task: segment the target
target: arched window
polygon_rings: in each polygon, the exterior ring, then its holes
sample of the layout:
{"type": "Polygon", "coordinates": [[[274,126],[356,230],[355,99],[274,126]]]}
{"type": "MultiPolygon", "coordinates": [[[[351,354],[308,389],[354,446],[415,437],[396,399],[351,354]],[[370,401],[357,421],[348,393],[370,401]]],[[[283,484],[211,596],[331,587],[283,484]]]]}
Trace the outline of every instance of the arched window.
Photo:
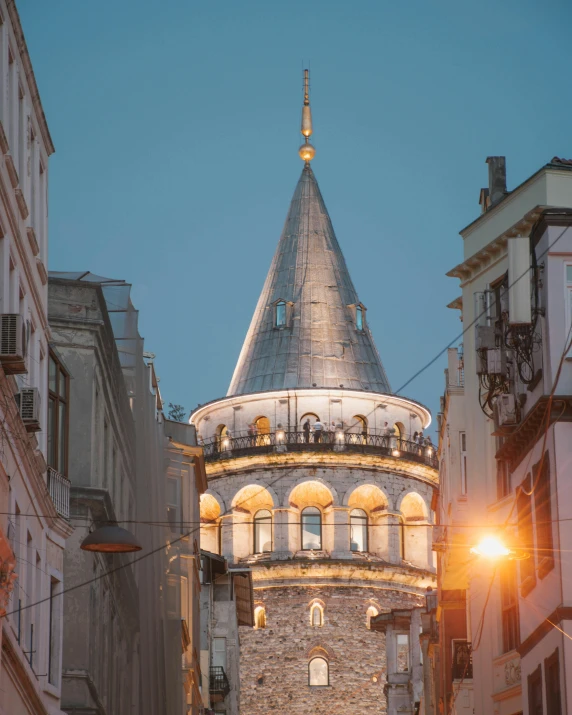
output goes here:
{"type": "Polygon", "coordinates": [[[254,553],[264,553],[272,551],[272,516],[269,510],[264,509],[258,511],[254,517],[254,553]]]}
{"type": "Polygon", "coordinates": [[[262,445],[266,445],[270,443],[270,437],[268,436],[270,433],[270,420],[265,416],[260,416],[254,421],[256,437],[256,441],[258,446],[262,445]]]}
{"type": "Polygon", "coordinates": [[[403,423],[399,422],[394,423],[395,435],[396,437],[399,442],[404,439],[405,439],[405,429],[403,423]]]}
{"type": "Polygon", "coordinates": [[[255,421],[256,428],[259,435],[264,434],[270,434],[270,420],[264,416],[259,416],[255,421]]]}
{"type": "Polygon", "coordinates": [[[329,669],[327,660],[321,657],[317,657],[310,660],[308,669],[309,683],[310,686],[329,686],[329,669]]]}
{"type": "Polygon", "coordinates": [[[281,327],[285,327],[287,322],[286,309],[286,301],[279,301],[276,305],[275,309],[276,311],[276,316],[275,327],[279,328],[281,327]]]}
{"type": "Polygon", "coordinates": [[[351,551],[360,552],[364,552],[368,551],[368,525],[366,512],[361,509],[353,509],[350,513],[350,547],[351,551]]]}
{"type": "Polygon", "coordinates": [[[380,614],[379,613],[378,609],[373,606],[371,606],[367,609],[366,616],[366,625],[369,630],[371,626],[371,619],[376,616],[380,614]]]}
{"type": "Polygon", "coordinates": [[[364,320],[363,309],[359,304],[356,308],[356,327],[359,331],[363,330],[364,326],[364,320]]]}
{"type": "Polygon", "coordinates": [[[323,627],[323,607],[319,604],[316,603],[312,605],[310,612],[310,620],[312,627],[323,627]]]}
{"type": "Polygon", "coordinates": [[[217,427],[216,433],[217,441],[218,448],[223,451],[229,449],[230,443],[230,434],[228,429],[226,425],[222,424],[217,427]]]}
{"type": "Polygon", "coordinates": [[[257,606],[254,611],[254,622],[255,620],[254,629],[262,629],[266,627],[266,619],[265,608],[262,606],[257,606]]]}
{"type": "Polygon", "coordinates": [[[322,546],[322,534],[321,513],[319,509],[315,507],[307,507],[302,512],[302,518],[301,522],[302,528],[302,550],[321,550],[322,546]]]}

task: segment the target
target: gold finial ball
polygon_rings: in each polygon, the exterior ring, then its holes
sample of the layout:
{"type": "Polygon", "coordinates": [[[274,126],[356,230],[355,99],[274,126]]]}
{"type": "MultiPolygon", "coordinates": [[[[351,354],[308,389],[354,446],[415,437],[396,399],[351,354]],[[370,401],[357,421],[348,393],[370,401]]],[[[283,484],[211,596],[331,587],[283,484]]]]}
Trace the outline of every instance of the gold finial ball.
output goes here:
{"type": "Polygon", "coordinates": [[[309,143],[305,143],[300,147],[299,152],[301,159],[307,162],[311,161],[314,157],[316,152],[315,148],[309,143]]]}

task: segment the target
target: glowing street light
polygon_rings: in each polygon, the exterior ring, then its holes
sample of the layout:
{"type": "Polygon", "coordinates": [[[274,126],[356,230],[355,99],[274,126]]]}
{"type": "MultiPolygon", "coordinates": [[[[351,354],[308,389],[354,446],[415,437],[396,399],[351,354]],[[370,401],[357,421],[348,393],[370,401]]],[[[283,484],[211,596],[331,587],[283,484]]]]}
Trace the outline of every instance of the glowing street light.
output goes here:
{"type": "Polygon", "coordinates": [[[491,535],[485,537],[475,546],[470,549],[470,552],[478,556],[482,556],[489,559],[509,558],[512,554],[512,552],[498,537],[491,535]]]}

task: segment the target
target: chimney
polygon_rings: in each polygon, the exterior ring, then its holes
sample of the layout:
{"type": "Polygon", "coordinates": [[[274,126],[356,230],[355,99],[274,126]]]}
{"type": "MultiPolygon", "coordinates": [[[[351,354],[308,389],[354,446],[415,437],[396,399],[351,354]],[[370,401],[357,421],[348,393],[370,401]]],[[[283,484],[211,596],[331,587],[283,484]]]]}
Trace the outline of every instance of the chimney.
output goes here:
{"type": "Polygon", "coordinates": [[[497,203],[507,194],[506,175],[506,158],[503,156],[487,157],[486,162],[489,168],[489,207],[493,206],[497,203]]]}

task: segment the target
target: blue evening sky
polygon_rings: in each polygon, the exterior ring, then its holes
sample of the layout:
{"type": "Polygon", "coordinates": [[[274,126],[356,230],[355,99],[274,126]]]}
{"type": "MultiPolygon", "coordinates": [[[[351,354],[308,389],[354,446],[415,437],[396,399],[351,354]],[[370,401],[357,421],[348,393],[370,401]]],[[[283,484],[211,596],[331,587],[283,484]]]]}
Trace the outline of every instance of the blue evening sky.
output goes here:
{"type": "MultiPolygon", "coordinates": [[[[156,353],[163,398],[190,408],[225,394],[303,164],[298,157],[302,69],[310,60],[316,156],[313,166],[393,388],[401,385],[460,331],[459,314],[444,307],[460,293],[457,280],[444,275],[463,258],[459,230],[479,215],[478,190],[487,183],[487,155],[507,155],[509,189],[515,186],[555,155],[572,157],[571,49],[565,33],[572,23],[572,6],[564,0],[411,0],[402,3],[383,0],[273,0],[97,0],[19,0],[18,6],[56,152],[50,163],[50,270],[85,270],[130,281],[147,349],[156,353]]],[[[445,361],[444,357],[406,388],[405,393],[438,411],[445,361]]]]}

